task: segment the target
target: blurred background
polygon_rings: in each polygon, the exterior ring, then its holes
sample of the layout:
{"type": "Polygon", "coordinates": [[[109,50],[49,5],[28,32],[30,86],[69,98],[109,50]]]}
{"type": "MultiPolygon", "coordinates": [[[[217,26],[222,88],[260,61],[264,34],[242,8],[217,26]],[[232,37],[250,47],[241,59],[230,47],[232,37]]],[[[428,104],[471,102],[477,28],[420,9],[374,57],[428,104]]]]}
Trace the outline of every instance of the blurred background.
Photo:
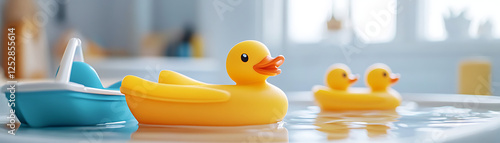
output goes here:
{"type": "Polygon", "coordinates": [[[161,70],[173,70],[205,82],[221,84],[234,84],[225,72],[225,57],[233,45],[244,40],[258,40],[267,45],[273,56],[284,55],[286,60],[282,68],[282,74],[268,79],[270,83],[274,84],[286,91],[308,91],[315,85],[324,84],[324,74],[330,65],[336,63],[344,63],[350,66],[353,72],[361,75],[361,80],[353,86],[364,86],[363,77],[366,68],[372,64],[382,62],[390,66],[394,72],[402,75],[401,81],[393,87],[402,93],[451,93],[499,95],[494,91],[500,89],[500,46],[500,11],[497,7],[500,2],[483,0],[320,0],[123,0],[0,0],[2,28],[2,66],[6,72],[6,56],[7,28],[16,26],[17,43],[16,80],[53,79],[69,37],[80,37],[83,41],[85,60],[92,65],[103,80],[110,83],[120,80],[126,75],[134,75],[156,81],[161,70]]]}

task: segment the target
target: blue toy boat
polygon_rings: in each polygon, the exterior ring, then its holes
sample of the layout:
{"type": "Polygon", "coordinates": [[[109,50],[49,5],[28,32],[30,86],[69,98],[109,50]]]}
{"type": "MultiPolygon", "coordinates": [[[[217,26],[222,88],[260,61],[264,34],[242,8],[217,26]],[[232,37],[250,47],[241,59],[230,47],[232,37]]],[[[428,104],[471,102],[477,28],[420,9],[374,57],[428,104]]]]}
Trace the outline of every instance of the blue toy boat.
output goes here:
{"type": "MultiPolygon", "coordinates": [[[[135,120],[128,107],[124,95],[120,93],[119,89],[121,85],[121,81],[107,88],[103,88],[101,81],[94,69],[84,61],[81,45],[81,40],[74,38],[69,41],[58,70],[56,74],[56,79],[52,81],[26,82],[16,84],[15,97],[15,107],[11,107],[15,110],[16,115],[22,124],[32,127],[63,126],[79,126],[103,124],[105,123],[135,120]]],[[[5,85],[2,89],[8,99],[11,91],[6,90],[10,85],[5,85]]]]}

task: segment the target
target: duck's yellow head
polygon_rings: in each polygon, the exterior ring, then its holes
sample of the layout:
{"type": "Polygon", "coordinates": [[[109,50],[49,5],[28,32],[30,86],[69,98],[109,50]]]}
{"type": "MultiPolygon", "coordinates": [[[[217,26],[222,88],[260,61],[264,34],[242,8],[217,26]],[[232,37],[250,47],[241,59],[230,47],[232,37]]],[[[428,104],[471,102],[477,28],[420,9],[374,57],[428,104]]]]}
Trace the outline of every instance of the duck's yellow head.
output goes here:
{"type": "Polygon", "coordinates": [[[277,75],[281,73],[281,71],[278,67],[282,65],[284,61],[284,57],[282,55],[272,58],[268,49],[263,43],[257,41],[251,40],[247,40],[249,41],[244,41],[237,44],[232,48],[228,54],[226,62],[226,69],[231,79],[238,85],[264,83],[269,76],[273,76],[277,75]]]}
{"type": "Polygon", "coordinates": [[[350,69],[347,65],[338,63],[340,64],[335,64],[329,67],[329,68],[326,75],[325,81],[327,86],[333,89],[340,90],[347,90],[348,87],[352,84],[357,81],[358,77],[358,76],[352,74],[350,69]]]}
{"type": "Polygon", "coordinates": [[[392,73],[391,69],[386,65],[381,63],[376,63],[378,64],[374,64],[367,69],[366,74],[366,83],[372,90],[373,91],[386,91],[390,86],[398,81],[401,75],[392,73]]]}

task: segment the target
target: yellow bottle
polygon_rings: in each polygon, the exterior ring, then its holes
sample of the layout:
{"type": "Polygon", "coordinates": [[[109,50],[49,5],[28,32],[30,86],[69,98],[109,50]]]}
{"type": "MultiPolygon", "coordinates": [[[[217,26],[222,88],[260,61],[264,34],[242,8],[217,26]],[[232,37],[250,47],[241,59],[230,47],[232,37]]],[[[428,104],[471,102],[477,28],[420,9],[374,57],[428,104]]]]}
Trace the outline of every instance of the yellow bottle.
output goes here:
{"type": "Polygon", "coordinates": [[[468,59],[461,62],[459,68],[459,94],[482,95],[491,95],[491,64],[488,60],[480,58],[474,59],[468,59]]]}

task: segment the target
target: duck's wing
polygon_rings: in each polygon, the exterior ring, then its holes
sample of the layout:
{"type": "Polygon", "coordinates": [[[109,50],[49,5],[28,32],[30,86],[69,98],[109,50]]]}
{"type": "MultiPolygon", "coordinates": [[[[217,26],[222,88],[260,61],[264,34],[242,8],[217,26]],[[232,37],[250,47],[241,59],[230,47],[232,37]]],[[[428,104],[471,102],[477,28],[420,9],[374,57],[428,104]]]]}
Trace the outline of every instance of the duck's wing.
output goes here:
{"type": "Polygon", "coordinates": [[[196,80],[188,77],[179,73],[172,71],[168,70],[164,70],[160,72],[158,82],[160,83],[167,84],[186,85],[207,85],[207,84],[196,80]]]}
{"type": "Polygon", "coordinates": [[[203,103],[224,102],[230,99],[230,93],[226,91],[222,90],[204,87],[191,85],[178,85],[157,83],[153,82],[134,76],[129,75],[124,78],[121,85],[120,91],[127,96],[138,96],[138,97],[156,100],[173,102],[190,103],[203,103]]]}

